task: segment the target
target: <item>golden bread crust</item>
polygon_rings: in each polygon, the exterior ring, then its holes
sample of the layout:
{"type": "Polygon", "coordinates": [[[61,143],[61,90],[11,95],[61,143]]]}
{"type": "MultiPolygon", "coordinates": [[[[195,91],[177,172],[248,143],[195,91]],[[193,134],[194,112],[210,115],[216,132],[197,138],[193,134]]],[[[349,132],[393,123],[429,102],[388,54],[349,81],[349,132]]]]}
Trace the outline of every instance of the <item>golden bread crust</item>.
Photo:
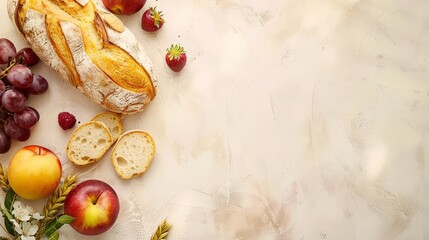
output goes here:
{"type": "Polygon", "coordinates": [[[8,0],[8,12],[11,19],[38,56],[51,67],[66,81],[81,91],[95,102],[114,112],[128,114],[141,111],[152,101],[156,94],[156,81],[152,67],[152,63],[130,30],[126,28],[118,18],[112,14],[98,9],[92,0],[85,1],[69,0],[8,0]]]}

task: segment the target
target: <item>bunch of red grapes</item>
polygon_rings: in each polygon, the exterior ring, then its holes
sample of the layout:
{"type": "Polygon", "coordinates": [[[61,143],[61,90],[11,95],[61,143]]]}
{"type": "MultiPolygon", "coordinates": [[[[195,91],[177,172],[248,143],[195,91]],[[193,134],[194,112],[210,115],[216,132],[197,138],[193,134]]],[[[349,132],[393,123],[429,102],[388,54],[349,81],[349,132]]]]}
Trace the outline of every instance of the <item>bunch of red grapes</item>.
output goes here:
{"type": "Polygon", "coordinates": [[[9,151],[12,139],[19,141],[25,141],[29,139],[31,134],[31,129],[39,120],[39,114],[37,110],[27,105],[27,100],[30,95],[39,95],[45,93],[48,88],[48,83],[45,78],[37,74],[33,74],[29,67],[38,63],[40,58],[33,52],[31,48],[24,48],[17,52],[14,44],[9,40],[5,38],[0,38],[0,153],[5,153],[9,151]]]}

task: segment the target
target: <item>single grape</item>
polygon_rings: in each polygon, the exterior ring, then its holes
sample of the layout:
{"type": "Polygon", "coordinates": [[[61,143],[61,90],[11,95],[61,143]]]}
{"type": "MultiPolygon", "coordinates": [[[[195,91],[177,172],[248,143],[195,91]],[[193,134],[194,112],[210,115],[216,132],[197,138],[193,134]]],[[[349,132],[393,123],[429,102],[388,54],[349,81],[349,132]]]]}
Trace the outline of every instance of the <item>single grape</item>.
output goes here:
{"type": "Polygon", "coordinates": [[[36,65],[39,61],[40,60],[38,56],[35,54],[31,48],[27,47],[22,49],[17,53],[15,58],[16,58],[18,62],[27,66],[31,66],[36,65]]]}
{"type": "Polygon", "coordinates": [[[21,64],[17,64],[11,68],[7,76],[7,78],[11,84],[15,87],[20,88],[26,88],[30,86],[31,86],[33,79],[33,75],[30,69],[26,66],[21,64]]]}
{"type": "Polygon", "coordinates": [[[47,80],[43,77],[37,74],[34,74],[32,83],[27,89],[26,87],[27,92],[34,95],[38,95],[42,94],[46,92],[49,86],[47,80]]]}
{"type": "Polygon", "coordinates": [[[14,114],[14,120],[17,125],[22,128],[30,128],[34,126],[38,121],[39,120],[38,115],[38,113],[36,113],[34,108],[25,107],[23,111],[19,112],[14,114]]]}
{"type": "Polygon", "coordinates": [[[28,89],[22,89],[16,88],[16,90],[23,94],[26,100],[28,100],[30,95],[30,93],[26,90],[28,89]]]}
{"type": "Polygon", "coordinates": [[[10,62],[16,55],[16,49],[13,43],[9,40],[5,38],[0,38],[0,64],[5,64],[10,62]]]}
{"type": "Polygon", "coordinates": [[[5,125],[5,132],[13,139],[20,141],[25,141],[29,139],[31,134],[31,133],[30,129],[22,128],[17,125],[14,120],[13,117],[9,117],[5,125]]]}
{"type": "Polygon", "coordinates": [[[22,93],[15,89],[9,89],[4,92],[4,93],[1,100],[2,100],[2,104],[4,108],[8,111],[13,112],[19,112],[23,110],[25,108],[26,104],[26,99],[24,95],[22,93]]]}
{"type": "Polygon", "coordinates": [[[34,108],[30,106],[27,107],[31,109],[36,113],[37,117],[37,121],[39,121],[40,117],[40,115],[38,111],[34,108]]]}
{"type": "Polygon", "coordinates": [[[4,153],[8,152],[11,146],[11,140],[10,136],[6,133],[4,128],[2,125],[0,128],[0,153],[4,153]]]}

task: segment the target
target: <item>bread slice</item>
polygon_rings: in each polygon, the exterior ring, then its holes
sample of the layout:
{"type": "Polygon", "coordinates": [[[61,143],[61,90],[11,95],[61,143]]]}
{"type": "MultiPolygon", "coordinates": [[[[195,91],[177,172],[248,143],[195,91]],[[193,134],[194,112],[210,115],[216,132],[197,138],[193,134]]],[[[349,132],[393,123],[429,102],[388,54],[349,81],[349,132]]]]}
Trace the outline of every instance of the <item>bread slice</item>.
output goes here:
{"type": "Polygon", "coordinates": [[[138,130],[133,130],[127,132],[120,136],[113,149],[111,159],[116,172],[120,177],[124,179],[128,179],[142,175],[149,167],[154,157],[156,147],[153,139],[148,133],[138,130]]]}
{"type": "Polygon", "coordinates": [[[119,114],[111,112],[103,112],[101,113],[96,115],[91,121],[99,121],[104,123],[109,129],[112,136],[112,139],[114,143],[124,131],[124,129],[121,117],[119,114]]]}
{"type": "Polygon", "coordinates": [[[91,121],[81,125],[76,129],[74,131],[69,139],[66,151],[68,156],[69,160],[78,165],[86,165],[98,161],[107,151],[111,147],[113,143],[112,137],[108,128],[104,123],[97,121],[91,121]]]}

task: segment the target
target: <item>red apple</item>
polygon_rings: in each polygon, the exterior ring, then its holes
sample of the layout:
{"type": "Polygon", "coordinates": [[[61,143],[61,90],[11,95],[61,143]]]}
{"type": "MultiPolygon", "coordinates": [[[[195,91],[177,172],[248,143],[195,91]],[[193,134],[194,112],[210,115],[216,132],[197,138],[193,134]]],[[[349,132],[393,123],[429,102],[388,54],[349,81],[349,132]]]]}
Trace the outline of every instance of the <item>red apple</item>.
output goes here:
{"type": "Polygon", "coordinates": [[[57,187],[60,181],[62,173],[62,168],[61,163],[57,156],[53,152],[46,148],[35,145],[30,145],[19,150],[11,159],[8,169],[8,179],[11,187],[17,195],[23,198],[32,200],[44,198],[52,194],[57,187]]]}
{"type": "Polygon", "coordinates": [[[110,11],[116,14],[123,15],[130,15],[134,14],[140,10],[141,10],[144,5],[146,2],[146,0],[102,0],[103,3],[106,8],[110,11]]]}
{"type": "Polygon", "coordinates": [[[78,184],[66,197],[64,205],[64,213],[75,218],[75,220],[70,224],[73,229],[82,234],[87,235],[97,235],[105,232],[111,228],[115,222],[119,214],[120,206],[118,196],[112,187],[103,181],[91,179],[93,180],[87,180],[78,184]]]}

